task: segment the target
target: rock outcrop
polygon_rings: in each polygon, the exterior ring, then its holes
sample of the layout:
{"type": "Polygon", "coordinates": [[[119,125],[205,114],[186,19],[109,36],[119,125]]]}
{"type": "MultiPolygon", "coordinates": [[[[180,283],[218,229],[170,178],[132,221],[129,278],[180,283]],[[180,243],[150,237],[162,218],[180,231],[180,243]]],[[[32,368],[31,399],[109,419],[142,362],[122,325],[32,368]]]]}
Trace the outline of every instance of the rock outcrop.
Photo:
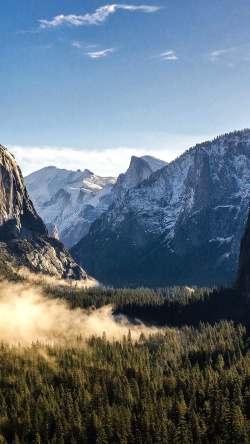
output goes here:
{"type": "Polygon", "coordinates": [[[42,220],[36,212],[27,192],[21,172],[13,156],[9,153],[7,149],[0,145],[0,249],[14,258],[21,264],[29,266],[33,271],[37,271],[49,274],[59,278],[86,279],[86,273],[81,267],[77,265],[61,242],[49,236],[47,229],[42,220]]]}

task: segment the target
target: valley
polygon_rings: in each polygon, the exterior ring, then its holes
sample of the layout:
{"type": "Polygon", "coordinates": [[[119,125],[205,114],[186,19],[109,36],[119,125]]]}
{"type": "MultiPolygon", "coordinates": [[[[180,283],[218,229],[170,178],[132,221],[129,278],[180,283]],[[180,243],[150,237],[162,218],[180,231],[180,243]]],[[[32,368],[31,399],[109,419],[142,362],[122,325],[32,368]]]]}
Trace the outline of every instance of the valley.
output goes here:
{"type": "Polygon", "coordinates": [[[111,4],[99,1],[10,0],[1,2],[0,48],[2,63],[0,73],[0,368],[0,444],[250,444],[250,92],[249,83],[250,51],[250,0],[173,1],[131,1],[111,4]]]}
{"type": "MultiPolygon", "coordinates": [[[[0,411],[0,442],[4,444],[154,444],[248,443],[250,435],[249,393],[250,275],[250,223],[247,219],[249,191],[248,178],[249,130],[224,136],[216,141],[193,148],[174,162],[155,171],[150,171],[144,160],[132,158],[128,172],[96,192],[93,184],[97,179],[88,171],[72,173],[51,168],[39,171],[39,181],[33,181],[33,190],[48,203],[48,194],[55,176],[59,184],[52,199],[54,203],[63,196],[61,174],[65,179],[65,188],[70,186],[70,175],[79,195],[86,186],[86,177],[92,180],[88,205],[105,197],[105,187],[112,188],[113,202],[89,227],[88,233],[71,251],[76,260],[80,250],[79,262],[84,265],[85,248],[91,240],[96,259],[110,271],[107,279],[116,283],[120,262],[127,267],[120,273],[120,286],[105,286],[96,279],[95,267],[90,274],[75,262],[55,233],[51,235],[33,206],[14,158],[1,146],[1,151],[0,300],[0,411]],[[227,277],[224,266],[219,266],[222,255],[230,263],[230,255],[235,258],[234,268],[229,268],[232,286],[216,286],[215,266],[219,276],[227,277]],[[178,264],[169,262],[166,247],[174,246],[180,257],[178,264]],[[147,241],[148,255],[146,260],[139,257],[147,241]],[[206,285],[198,286],[197,267],[206,285]],[[132,270],[130,288],[126,288],[128,270],[132,270]],[[118,234],[106,244],[111,229],[118,234]],[[142,274],[135,280],[139,265],[147,277],[142,274]],[[216,249],[208,250],[206,242],[216,244],[216,249]],[[168,205],[169,218],[165,219],[164,212],[168,205]],[[136,282],[149,284],[136,288],[136,282]],[[203,275],[205,265],[210,276],[203,275]],[[121,244],[124,249],[122,255],[118,248],[121,244]],[[42,183],[43,172],[47,186],[42,183]],[[172,282],[168,279],[173,269],[172,282]]],[[[75,202],[70,194],[67,198],[71,206],[75,202]]]]}

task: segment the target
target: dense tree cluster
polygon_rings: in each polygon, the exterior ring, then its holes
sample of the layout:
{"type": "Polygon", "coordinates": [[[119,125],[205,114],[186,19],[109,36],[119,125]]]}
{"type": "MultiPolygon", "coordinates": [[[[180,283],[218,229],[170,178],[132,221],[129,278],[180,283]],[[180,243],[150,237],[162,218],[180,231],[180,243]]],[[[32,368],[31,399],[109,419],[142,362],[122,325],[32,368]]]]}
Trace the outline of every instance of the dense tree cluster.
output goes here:
{"type": "Polygon", "coordinates": [[[45,289],[46,295],[55,298],[61,298],[67,300],[71,308],[81,308],[88,309],[99,308],[110,303],[115,314],[124,314],[131,320],[138,318],[146,324],[162,326],[166,325],[171,326],[193,325],[197,326],[200,321],[214,324],[222,319],[233,320],[237,323],[243,323],[248,328],[250,325],[250,303],[233,289],[229,288],[216,288],[212,289],[204,288],[177,287],[151,289],[147,288],[127,289],[122,289],[99,287],[85,290],[50,288],[45,289]]]}
{"type": "Polygon", "coordinates": [[[102,337],[91,337],[86,341],[76,337],[76,343],[69,348],[63,348],[35,343],[30,347],[12,347],[2,342],[0,349],[0,443],[23,444],[65,444],[99,444],[216,443],[235,444],[248,443],[250,439],[250,352],[245,327],[225,321],[212,325],[202,324],[197,328],[192,327],[174,328],[146,337],[142,334],[137,342],[132,343],[130,334],[121,341],[108,341],[104,333],[102,337]]]}
{"type": "MultiPolygon", "coordinates": [[[[44,287],[44,293],[49,297],[67,300],[71,309],[79,307],[92,311],[108,304],[112,304],[114,313],[127,315],[133,325],[138,318],[147,323],[165,327],[147,338],[142,332],[137,342],[132,341],[130,333],[121,340],[108,341],[105,334],[101,337],[93,336],[86,340],[80,336],[75,338],[75,342],[65,347],[34,342],[29,348],[0,342],[0,444],[211,444],[246,444],[250,442],[250,341],[249,332],[250,304],[232,289],[193,289],[182,287],[155,289],[140,288],[136,289],[94,288],[82,290],[75,288],[44,287]]],[[[3,278],[8,271],[3,259],[0,268],[3,278]]],[[[18,280],[15,272],[9,279],[18,280]]]]}

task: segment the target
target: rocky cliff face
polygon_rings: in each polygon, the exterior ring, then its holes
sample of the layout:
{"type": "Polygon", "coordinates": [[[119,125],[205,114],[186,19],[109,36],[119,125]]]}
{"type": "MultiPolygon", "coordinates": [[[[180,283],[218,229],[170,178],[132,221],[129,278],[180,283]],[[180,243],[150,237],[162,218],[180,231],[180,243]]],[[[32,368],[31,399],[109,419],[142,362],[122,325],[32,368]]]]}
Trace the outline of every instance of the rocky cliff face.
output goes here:
{"type": "Polygon", "coordinates": [[[128,170],[124,173],[119,175],[117,181],[112,190],[115,196],[119,199],[130,189],[136,186],[144,180],[149,178],[153,171],[147,161],[141,158],[136,157],[132,155],[130,164],[128,170]]]}
{"type": "Polygon", "coordinates": [[[51,274],[57,277],[80,279],[86,279],[86,273],[74,261],[61,242],[50,237],[46,228],[40,217],[38,216],[28,195],[21,172],[17,165],[13,156],[4,147],[0,145],[0,248],[17,259],[21,263],[28,266],[33,270],[51,274]]]}
{"type": "Polygon", "coordinates": [[[126,173],[119,175],[118,179],[111,177],[101,177],[86,169],[83,171],[71,171],[54,167],[47,167],[33,173],[25,178],[27,188],[37,211],[44,221],[51,235],[57,231],[60,238],[66,247],[70,247],[76,243],[87,234],[92,223],[106,211],[113,202],[121,197],[128,189],[132,188],[142,181],[150,176],[152,172],[164,166],[167,163],[149,156],[144,159],[133,156],[131,160],[130,165],[126,173]]]}
{"type": "Polygon", "coordinates": [[[240,252],[239,263],[236,282],[236,289],[240,291],[242,294],[248,298],[250,297],[250,210],[249,208],[248,218],[246,227],[243,238],[242,237],[240,252]]]}
{"type": "Polygon", "coordinates": [[[104,215],[93,223],[88,235],[71,250],[73,257],[86,267],[87,271],[103,282],[115,285],[146,285],[150,286],[181,285],[210,285],[232,283],[235,279],[241,240],[246,222],[250,192],[250,130],[223,135],[212,142],[206,142],[190,149],[177,159],[153,174],[145,181],[126,193],[122,199],[114,203],[104,215]]]}

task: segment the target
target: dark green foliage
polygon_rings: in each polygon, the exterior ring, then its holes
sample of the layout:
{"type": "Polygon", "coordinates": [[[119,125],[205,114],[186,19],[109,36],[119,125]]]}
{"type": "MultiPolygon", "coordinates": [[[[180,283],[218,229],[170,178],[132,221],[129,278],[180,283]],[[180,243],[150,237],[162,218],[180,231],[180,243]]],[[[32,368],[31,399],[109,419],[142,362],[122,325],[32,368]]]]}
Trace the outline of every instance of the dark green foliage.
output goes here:
{"type": "Polygon", "coordinates": [[[105,334],[101,337],[91,337],[86,341],[78,337],[75,345],[64,347],[35,343],[30,347],[15,347],[0,343],[0,443],[7,444],[151,444],[209,444],[226,443],[237,444],[250,442],[250,339],[249,334],[250,304],[231,289],[190,289],[183,287],[166,288],[153,290],[142,288],[132,290],[107,288],[92,288],[85,291],[72,288],[48,288],[44,290],[48,297],[66,299],[71,308],[81,307],[91,311],[112,303],[115,315],[126,314],[132,323],[138,323],[138,318],[149,324],[169,326],[148,338],[142,332],[137,342],[133,343],[129,334],[120,341],[108,341],[105,334]]]}
{"type": "Polygon", "coordinates": [[[105,334],[102,338],[92,337],[86,341],[79,341],[77,346],[70,348],[47,346],[37,343],[29,347],[11,347],[2,343],[0,349],[0,442],[11,444],[67,443],[72,444],[101,444],[210,443],[249,443],[250,436],[250,352],[245,329],[241,324],[236,328],[232,322],[222,321],[214,325],[202,324],[198,328],[186,327],[179,329],[167,329],[146,339],[143,334],[133,345],[129,335],[122,342],[106,340],[105,334]]]}
{"type": "Polygon", "coordinates": [[[149,325],[166,326],[198,325],[200,321],[213,323],[218,322],[222,319],[233,320],[237,323],[242,323],[250,328],[250,304],[248,300],[231,288],[212,289],[204,288],[189,289],[188,287],[181,287],[177,286],[170,288],[159,288],[154,290],[146,288],[128,289],[118,289],[101,287],[84,290],[49,288],[45,290],[46,294],[54,298],[61,298],[67,300],[71,308],[97,309],[105,305],[111,304],[115,315],[122,314],[128,316],[130,321],[136,323],[140,320],[149,325]]]}

